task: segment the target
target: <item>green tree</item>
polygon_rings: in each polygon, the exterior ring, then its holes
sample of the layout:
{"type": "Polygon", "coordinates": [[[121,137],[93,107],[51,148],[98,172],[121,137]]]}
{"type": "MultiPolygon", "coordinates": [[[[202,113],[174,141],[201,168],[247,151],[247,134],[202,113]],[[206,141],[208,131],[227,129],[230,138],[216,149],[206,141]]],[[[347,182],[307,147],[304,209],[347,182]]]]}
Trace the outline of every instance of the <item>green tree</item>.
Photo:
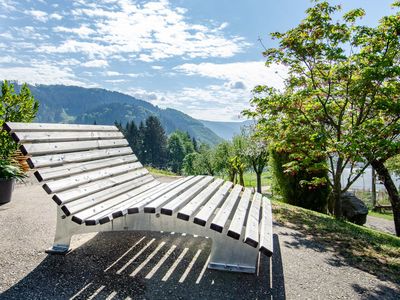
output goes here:
{"type": "Polygon", "coordinates": [[[181,173],[182,165],[183,161],[185,157],[185,148],[178,134],[174,133],[169,137],[168,142],[169,166],[170,166],[172,171],[179,174],[181,173]]]}
{"type": "Polygon", "coordinates": [[[400,176],[400,154],[391,158],[387,161],[385,165],[387,166],[388,170],[394,173],[398,176],[400,176]]]}
{"type": "Polygon", "coordinates": [[[180,140],[184,148],[185,155],[186,155],[195,151],[194,148],[190,135],[186,132],[186,133],[179,130],[178,130],[173,133],[172,134],[177,136],[180,140]]]}
{"type": "Polygon", "coordinates": [[[173,172],[181,173],[182,169],[183,160],[187,155],[192,153],[195,151],[193,145],[190,135],[181,131],[177,130],[171,134],[168,140],[169,164],[173,172]]]}
{"type": "MultiPolygon", "coordinates": [[[[243,135],[238,135],[233,137],[232,141],[233,151],[233,157],[230,157],[230,162],[235,170],[239,178],[238,179],[240,185],[244,186],[244,173],[247,168],[247,164],[245,151],[247,147],[247,141],[243,135]]],[[[238,183],[236,179],[234,183],[238,183]]]]}
{"type": "Polygon", "coordinates": [[[141,151],[142,142],[141,137],[139,130],[134,121],[129,121],[131,122],[127,122],[125,127],[124,134],[130,146],[135,154],[137,155],[142,152],[141,151]]]}
{"type": "Polygon", "coordinates": [[[215,157],[214,150],[207,144],[201,144],[199,148],[199,155],[194,156],[196,158],[194,162],[195,168],[197,171],[201,171],[201,174],[214,176],[215,172],[215,157]]]}
{"type": "Polygon", "coordinates": [[[234,182],[235,182],[237,173],[237,169],[234,167],[233,163],[234,163],[231,159],[234,155],[233,147],[232,143],[228,142],[229,141],[224,141],[216,146],[214,159],[215,158],[215,171],[221,174],[226,173],[228,174],[229,181],[234,182]]]}
{"type": "Polygon", "coordinates": [[[142,163],[145,163],[144,160],[145,155],[144,144],[145,125],[144,124],[142,120],[139,124],[138,129],[139,138],[138,139],[138,151],[139,152],[135,153],[139,159],[142,163]]]}
{"type": "Polygon", "coordinates": [[[123,127],[121,121],[119,121],[115,120],[114,123],[115,126],[122,132],[123,132],[123,127]]]}
{"type": "Polygon", "coordinates": [[[194,151],[198,152],[198,144],[196,139],[194,138],[196,137],[192,137],[192,143],[194,151]]]}
{"type": "Polygon", "coordinates": [[[203,170],[199,170],[198,167],[199,156],[201,156],[202,155],[196,152],[192,152],[194,153],[187,154],[184,158],[182,164],[182,171],[184,175],[199,175],[203,173],[203,170]]]}
{"type": "Polygon", "coordinates": [[[143,135],[143,163],[148,164],[157,168],[166,168],[168,155],[167,148],[167,138],[164,130],[158,118],[154,116],[151,116],[146,119],[143,135]]]}
{"type": "MultiPolygon", "coordinates": [[[[2,83],[1,91],[2,93],[0,99],[0,128],[3,128],[3,124],[6,122],[31,122],[35,117],[39,107],[39,103],[35,100],[28,87],[27,84],[23,84],[19,94],[16,93],[14,89],[14,85],[5,80],[2,83]]],[[[17,149],[18,145],[11,139],[9,134],[4,130],[0,130],[0,159],[9,159],[9,156],[17,149]]]]}
{"type": "Polygon", "coordinates": [[[248,163],[253,169],[256,175],[257,187],[257,192],[261,193],[261,185],[262,187],[261,179],[262,173],[268,162],[268,151],[267,140],[259,137],[255,133],[254,126],[245,130],[242,134],[246,141],[246,145],[244,151],[244,156],[248,163]]]}
{"type": "Polygon", "coordinates": [[[273,38],[279,40],[279,47],[265,50],[266,64],[278,63],[288,66],[288,75],[284,92],[280,93],[264,86],[255,88],[256,95],[252,102],[256,108],[252,115],[262,120],[260,128],[272,127],[272,123],[279,126],[274,131],[269,131],[276,141],[283,140],[279,146],[290,150],[293,160],[287,167],[294,170],[304,163],[309,163],[305,154],[313,154],[317,157],[322,153],[328,157],[331,175],[324,178],[332,188],[331,196],[335,217],[342,218],[340,195],[347,190],[367,166],[371,163],[379,175],[385,178],[384,182],[390,196],[395,217],[396,231],[400,235],[400,200],[396,189],[384,165],[385,161],[399,151],[398,143],[400,107],[399,94],[399,40],[398,36],[400,19],[398,14],[383,18],[377,28],[356,25],[357,19],[365,14],[361,8],[347,12],[338,20],[334,20],[341,6],[332,6],[327,2],[317,2],[314,7],[308,9],[306,18],[296,27],[284,33],[272,33],[273,38]],[[366,163],[360,171],[353,172],[342,187],[341,178],[345,167],[350,165],[353,171],[356,163],[362,161],[366,163]]]}

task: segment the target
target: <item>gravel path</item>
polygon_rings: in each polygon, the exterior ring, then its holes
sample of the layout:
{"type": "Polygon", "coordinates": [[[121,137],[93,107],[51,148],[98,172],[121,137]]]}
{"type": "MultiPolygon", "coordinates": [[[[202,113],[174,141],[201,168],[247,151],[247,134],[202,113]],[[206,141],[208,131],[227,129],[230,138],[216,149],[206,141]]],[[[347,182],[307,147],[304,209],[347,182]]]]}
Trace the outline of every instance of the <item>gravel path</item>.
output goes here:
{"type": "Polygon", "coordinates": [[[367,221],[365,225],[365,226],[381,231],[395,235],[395,231],[394,222],[392,221],[377,217],[368,215],[367,217],[367,221]]]}
{"type": "Polygon", "coordinates": [[[0,299],[130,299],[203,299],[381,299],[400,299],[400,288],[393,283],[381,280],[367,273],[344,264],[331,252],[322,246],[310,241],[301,233],[276,224],[274,228],[274,243],[275,253],[272,260],[262,257],[257,275],[222,272],[204,269],[210,252],[210,240],[205,238],[155,232],[138,232],[90,234],[74,237],[72,245],[74,250],[66,256],[47,256],[43,250],[51,245],[55,227],[55,205],[38,184],[18,185],[11,203],[0,207],[0,238],[1,244],[0,267],[0,299]],[[174,263],[183,251],[187,251],[182,260],[168,278],[166,277],[174,263]],[[177,246],[170,256],[159,266],[158,262],[173,245],[177,246]],[[165,244],[147,264],[145,260],[163,241],[165,244]],[[187,271],[197,253],[198,257],[189,272],[187,271]],[[139,251],[154,239],[154,241],[139,255],[139,251]]]}

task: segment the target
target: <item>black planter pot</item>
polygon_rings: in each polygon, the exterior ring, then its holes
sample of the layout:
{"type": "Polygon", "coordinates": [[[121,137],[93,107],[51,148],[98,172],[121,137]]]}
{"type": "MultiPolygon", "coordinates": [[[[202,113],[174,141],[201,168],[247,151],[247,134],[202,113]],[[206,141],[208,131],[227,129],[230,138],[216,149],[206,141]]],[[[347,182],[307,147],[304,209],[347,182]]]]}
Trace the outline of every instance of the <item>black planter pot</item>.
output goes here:
{"type": "Polygon", "coordinates": [[[7,203],[11,201],[12,191],[14,190],[15,180],[16,179],[4,179],[0,178],[0,205],[7,203]]]}

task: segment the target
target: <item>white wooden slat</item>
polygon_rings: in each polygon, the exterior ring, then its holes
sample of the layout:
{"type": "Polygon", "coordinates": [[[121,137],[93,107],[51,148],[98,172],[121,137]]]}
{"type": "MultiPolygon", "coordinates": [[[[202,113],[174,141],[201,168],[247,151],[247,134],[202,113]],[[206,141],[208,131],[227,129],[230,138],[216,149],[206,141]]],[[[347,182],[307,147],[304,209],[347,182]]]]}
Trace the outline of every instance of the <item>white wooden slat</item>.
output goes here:
{"type": "Polygon", "coordinates": [[[128,214],[128,210],[130,209],[130,203],[135,203],[160,192],[166,189],[170,184],[168,183],[161,183],[152,189],[148,189],[142,193],[133,197],[131,197],[125,201],[102,212],[97,215],[91,217],[92,221],[93,221],[97,224],[98,223],[102,224],[111,221],[111,220],[128,214]]]}
{"type": "Polygon", "coordinates": [[[78,187],[58,193],[54,194],[53,199],[58,205],[63,205],[67,203],[91,194],[108,188],[114,186],[133,180],[138,179],[144,176],[150,176],[147,171],[148,170],[143,169],[143,172],[131,172],[124,174],[111,177],[81,185],[78,187]]]}
{"type": "Polygon", "coordinates": [[[25,155],[36,155],[51,154],[64,153],[71,152],[84,151],[95,149],[114,148],[127,146],[128,142],[124,139],[115,139],[111,140],[96,140],[88,141],[66,142],[47,143],[29,144],[24,144],[20,146],[21,152],[25,155]]]}
{"type": "Polygon", "coordinates": [[[167,193],[152,201],[144,206],[144,212],[147,213],[156,213],[161,206],[168,201],[178,196],[184,192],[188,189],[193,185],[198,183],[199,181],[203,179],[203,176],[195,176],[190,180],[185,182],[167,193]]]}
{"type": "Polygon", "coordinates": [[[84,221],[86,225],[90,225],[103,224],[112,220],[113,219],[123,216],[121,213],[116,211],[116,208],[130,199],[134,197],[139,197],[144,195],[144,193],[150,192],[159,188],[164,185],[157,181],[153,181],[128,192],[107,200],[81,213],[87,212],[88,214],[83,216],[84,219],[82,219],[82,214],[79,218],[80,213],[74,215],[82,221],[84,221]]]}
{"type": "Polygon", "coordinates": [[[12,136],[15,141],[19,143],[40,143],[76,141],[93,140],[121,139],[125,138],[122,133],[118,131],[98,131],[76,132],[55,131],[53,132],[33,132],[17,131],[12,133],[12,136]]]}
{"type": "Polygon", "coordinates": [[[153,181],[157,184],[153,177],[149,175],[140,177],[131,181],[126,182],[100,191],[78,199],[74,201],[70,202],[63,206],[61,208],[67,216],[71,215],[95,205],[99,203],[141,186],[153,181]]]}
{"type": "Polygon", "coordinates": [[[241,185],[235,185],[234,187],[221,207],[211,223],[210,228],[216,231],[221,232],[222,232],[227,221],[235,205],[239,198],[241,192],[243,188],[241,185]]]}
{"type": "Polygon", "coordinates": [[[270,200],[266,197],[262,197],[262,214],[260,234],[260,246],[259,251],[268,256],[271,256],[273,253],[273,244],[272,221],[272,209],[270,200]]]}
{"type": "Polygon", "coordinates": [[[254,195],[248,215],[246,226],[244,241],[248,244],[254,247],[257,247],[259,242],[259,224],[260,208],[262,195],[259,193],[255,193],[254,195]]]}
{"type": "MultiPolygon", "coordinates": [[[[91,216],[89,219],[85,220],[87,225],[103,224],[112,220],[112,219],[120,217],[128,213],[137,213],[136,207],[133,211],[131,207],[137,203],[149,198],[150,198],[154,195],[156,196],[162,194],[171,189],[180,183],[187,180],[185,177],[181,179],[173,182],[167,183],[161,183],[153,188],[149,189],[144,189],[141,187],[139,188],[142,192],[118,204],[112,205],[96,214],[91,216]]],[[[80,220],[75,220],[73,221],[77,222],[80,220]]]]}
{"type": "Polygon", "coordinates": [[[245,188],[245,189],[242,195],[239,203],[236,209],[228,230],[227,235],[235,239],[239,239],[241,234],[248,209],[252,191],[250,188],[245,188]]]}
{"type": "Polygon", "coordinates": [[[4,128],[9,132],[20,131],[42,131],[46,132],[53,131],[119,131],[116,126],[102,125],[91,125],[69,124],[47,123],[26,123],[12,122],[8,122],[4,124],[4,128]]]}
{"type": "Polygon", "coordinates": [[[148,183],[128,192],[100,203],[85,210],[81,211],[77,213],[72,216],[72,220],[79,224],[86,223],[86,225],[94,225],[98,223],[97,216],[102,213],[109,210],[114,211],[113,207],[119,204],[126,202],[130,198],[141,194],[146,191],[156,188],[156,187],[162,183],[156,182],[157,185],[153,186],[153,182],[148,183]]]}
{"type": "Polygon", "coordinates": [[[224,181],[221,179],[217,179],[211,183],[207,188],[194,198],[188,203],[178,212],[177,217],[183,220],[188,221],[191,215],[202,205],[211,198],[214,193],[220,188],[224,181]]]}
{"type": "Polygon", "coordinates": [[[207,222],[216,209],[220,204],[227,196],[229,193],[230,188],[233,186],[233,182],[225,182],[225,183],[211,198],[196,215],[194,218],[193,222],[199,225],[204,226],[205,226],[207,222]]]}
{"type": "Polygon", "coordinates": [[[107,149],[86,151],[70,153],[50,155],[46,155],[42,156],[32,157],[27,160],[31,168],[40,168],[44,167],[62,165],[62,164],[79,162],[97,160],[97,159],[106,158],[125,155],[132,154],[132,149],[129,147],[124,147],[122,148],[113,148],[107,149]]]}
{"type": "Polygon", "coordinates": [[[134,155],[128,155],[126,156],[116,157],[81,163],[67,164],[59,167],[47,168],[43,168],[35,172],[36,178],[40,181],[44,181],[52,179],[57,179],[92,170],[100,169],[105,167],[109,167],[137,161],[137,157],[134,155]]]}
{"type": "MultiPolygon", "coordinates": [[[[137,162],[135,163],[131,163],[102,169],[84,173],[77,175],[49,182],[48,182],[42,186],[49,194],[58,192],[72,188],[86,183],[91,182],[107,177],[124,173],[142,168],[142,165],[137,162]]],[[[141,170],[148,171],[143,169],[141,170]]],[[[137,171],[140,172],[140,170],[137,171]]]]}
{"type": "MultiPolygon", "coordinates": [[[[196,196],[203,190],[212,182],[214,178],[211,176],[207,176],[199,182],[197,183],[186,191],[174,199],[173,199],[162,206],[161,211],[162,214],[170,215],[174,214],[178,209],[184,205],[189,201],[196,196]]],[[[156,210],[158,209],[157,207],[156,210]]]]}
{"type": "Polygon", "coordinates": [[[188,176],[190,177],[185,177],[175,181],[171,182],[168,184],[162,189],[151,195],[150,195],[136,199],[134,199],[125,205],[123,213],[124,212],[125,214],[125,209],[129,214],[133,214],[138,213],[143,210],[144,206],[150,202],[158,198],[179,186],[179,185],[183,184],[192,178],[194,177],[192,176],[188,176]]]}
{"type": "Polygon", "coordinates": [[[114,200],[110,201],[112,205],[108,205],[108,208],[104,209],[86,220],[85,221],[86,224],[89,225],[103,224],[112,220],[119,217],[126,215],[128,211],[127,207],[129,207],[129,203],[148,197],[157,193],[160,191],[165,189],[171,183],[162,183],[158,182],[158,185],[152,188],[143,188],[141,187],[137,189],[141,193],[132,194],[125,200],[117,204],[116,205],[114,200]]]}

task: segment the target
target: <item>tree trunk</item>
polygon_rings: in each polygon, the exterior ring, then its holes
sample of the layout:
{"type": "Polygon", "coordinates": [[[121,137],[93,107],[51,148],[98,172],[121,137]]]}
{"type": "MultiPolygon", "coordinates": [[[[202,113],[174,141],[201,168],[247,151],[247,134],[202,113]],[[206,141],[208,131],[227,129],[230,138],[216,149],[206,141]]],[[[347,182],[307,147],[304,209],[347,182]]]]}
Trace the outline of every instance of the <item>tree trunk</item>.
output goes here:
{"type": "Polygon", "coordinates": [[[331,214],[335,213],[334,212],[334,197],[332,191],[328,196],[328,212],[331,214]]]}
{"type": "Polygon", "coordinates": [[[244,185],[243,170],[239,171],[239,179],[240,183],[239,184],[243,186],[244,186],[244,185]]]}
{"type": "Polygon", "coordinates": [[[263,174],[258,172],[256,173],[257,185],[257,192],[260,193],[261,193],[261,174],[263,174]]]}
{"type": "Polygon", "coordinates": [[[335,175],[333,179],[332,200],[333,200],[334,214],[337,219],[341,219],[342,217],[342,213],[341,192],[341,178],[342,170],[343,158],[339,157],[337,162],[335,175]]]}
{"type": "Polygon", "coordinates": [[[383,181],[383,183],[388,193],[392,208],[394,220],[396,235],[400,237],[400,198],[399,193],[391,177],[389,172],[382,161],[376,160],[372,160],[371,163],[372,166],[383,181]]]}
{"type": "Polygon", "coordinates": [[[371,181],[372,187],[372,207],[375,208],[376,204],[376,177],[375,170],[372,166],[371,169],[371,173],[372,183],[371,181]]]}
{"type": "Polygon", "coordinates": [[[261,193],[261,177],[263,170],[265,166],[265,162],[260,156],[255,159],[253,159],[251,163],[252,163],[253,169],[254,170],[256,174],[257,186],[257,192],[261,193]]]}
{"type": "Polygon", "coordinates": [[[234,182],[235,178],[235,172],[231,171],[233,172],[229,172],[229,181],[234,182]]]}

